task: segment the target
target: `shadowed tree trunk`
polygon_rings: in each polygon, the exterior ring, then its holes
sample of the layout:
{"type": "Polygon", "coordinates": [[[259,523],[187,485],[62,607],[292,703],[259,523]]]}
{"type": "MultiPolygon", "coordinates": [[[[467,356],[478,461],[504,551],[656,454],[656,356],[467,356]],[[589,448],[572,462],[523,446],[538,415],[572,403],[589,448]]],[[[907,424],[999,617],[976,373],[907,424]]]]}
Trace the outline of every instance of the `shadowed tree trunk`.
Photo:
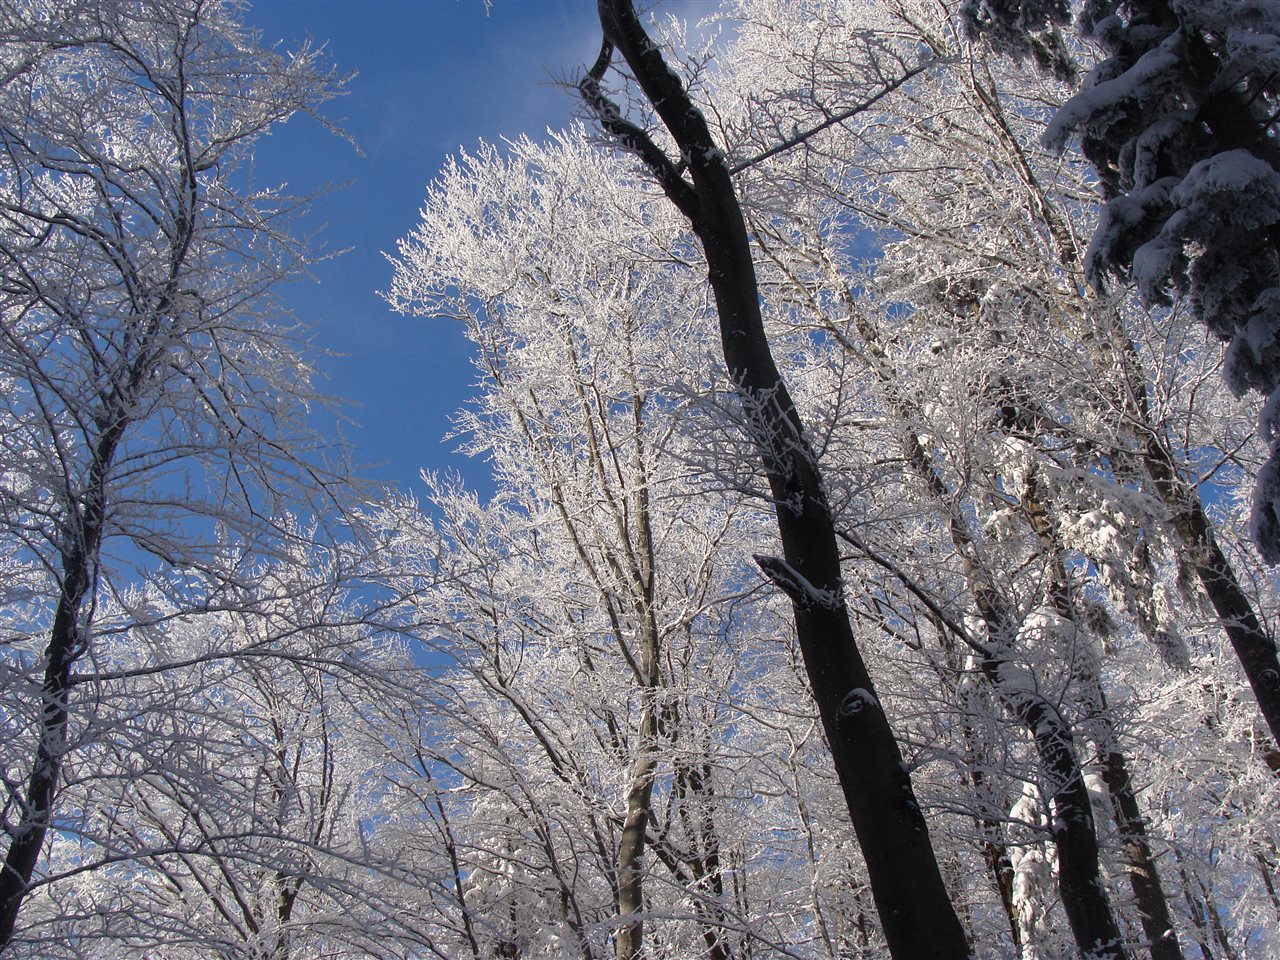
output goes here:
{"type": "Polygon", "coordinates": [[[969,945],[945,888],[924,820],[896,741],[854,639],[845,603],[836,531],[815,457],[764,334],[757,280],[744,221],[727,164],[702,115],[643,28],[628,0],[600,0],[598,7],[605,40],[601,56],[580,85],[582,95],[607,132],[624,147],[637,153],[670,199],[689,220],[705,251],[728,373],[736,385],[774,498],[783,556],[758,558],[763,571],[791,598],[799,645],[867,869],[885,937],[896,960],[969,957],[969,945]],[[602,91],[601,82],[616,49],[624,57],[642,91],[676,141],[689,173],[689,180],[643,130],[628,121],[602,91]]]}
{"type": "MultiPolygon", "coordinates": [[[[1102,882],[1098,844],[1089,795],[1076,754],[1072,727],[1051,702],[1025,682],[1012,658],[1017,632],[1016,614],[990,571],[978,563],[980,532],[974,529],[964,512],[954,507],[955,497],[914,430],[899,430],[904,461],[943,513],[953,547],[962,564],[976,610],[986,629],[986,643],[979,643],[946,617],[942,621],[978,655],[982,671],[999,703],[1025,728],[1036,749],[1046,790],[1052,806],[1051,833],[1058,855],[1058,890],[1073,935],[1084,956],[1126,959],[1122,935],[1102,882]]],[[[883,390],[888,406],[905,425],[924,422],[923,416],[898,388],[895,371],[883,347],[878,331],[857,307],[852,294],[828,260],[825,264],[830,279],[862,341],[860,350],[834,323],[824,317],[823,326],[851,355],[864,357],[883,390]]],[[[824,316],[818,303],[810,302],[817,315],[824,316]]],[[[898,572],[892,563],[882,561],[891,571],[898,572]]],[[[850,538],[857,548],[867,549],[850,538]]]]}

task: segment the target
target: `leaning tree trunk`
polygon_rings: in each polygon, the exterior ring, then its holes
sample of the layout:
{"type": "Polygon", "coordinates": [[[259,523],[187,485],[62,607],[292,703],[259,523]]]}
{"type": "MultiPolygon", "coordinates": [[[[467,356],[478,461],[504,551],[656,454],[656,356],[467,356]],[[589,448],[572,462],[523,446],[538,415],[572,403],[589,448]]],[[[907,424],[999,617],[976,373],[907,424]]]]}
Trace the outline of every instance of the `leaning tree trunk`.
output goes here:
{"type": "Polygon", "coordinates": [[[12,939],[18,915],[28,889],[51,821],[54,797],[60,774],[67,741],[71,671],[84,649],[82,610],[91,579],[90,565],[82,545],[76,545],[63,559],[63,585],[47,651],[47,662],[42,690],[36,752],[21,808],[19,823],[9,831],[12,839],[0,875],[0,953],[4,953],[12,939]]]}
{"type": "MultiPolygon", "coordinates": [[[[1075,751],[1071,725],[1042,695],[1019,682],[1009,658],[1016,632],[1013,611],[991,576],[976,561],[979,536],[963,513],[952,506],[954,496],[913,430],[900,431],[904,460],[945,515],[951,543],[962,562],[979,617],[986,626],[987,644],[979,644],[965,637],[981,661],[982,672],[1000,703],[1025,729],[1033,742],[1052,805],[1051,833],[1058,855],[1058,885],[1062,903],[1076,944],[1084,956],[1125,960],[1128,955],[1101,876],[1099,848],[1089,795],[1075,751]]],[[[894,373],[877,331],[857,309],[849,290],[827,260],[825,266],[863,342],[863,354],[886,395],[888,405],[905,423],[920,422],[920,415],[896,387],[894,373]]],[[[852,353],[858,352],[833,322],[825,328],[852,353]]]]}
{"type": "MultiPolygon", "coordinates": [[[[1218,543],[1211,523],[1195,490],[1188,485],[1149,411],[1146,383],[1134,373],[1142,368],[1132,340],[1110,314],[1103,314],[1104,327],[1097,339],[1089,338],[1085,345],[1105,367],[1113,365],[1124,373],[1127,390],[1111,399],[1118,409],[1128,412],[1147,438],[1140,457],[1156,492],[1169,511],[1172,524],[1242,666],[1275,745],[1280,745],[1280,659],[1275,639],[1264,626],[1230,562],[1218,543]]],[[[1085,289],[1080,263],[1067,223],[1040,186],[1020,142],[1010,128],[988,73],[985,84],[971,76],[969,86],[1006,148],[1010,167],[1024,183],[1029,199],[1029,213],[1045,221],[1059,264],[1085,289]]],[[[1204,91],[1220,87],[1200,109],[1208,125],[1224,144],[1264,149],[1273,166],[1280,162],[1280,153],[1264,142],[1235,86],[1212,84],[1213,59],[1202,38],[1193,35],[1188,39],[1193,81],[1204,91]]],[[[1140,13],[1165,26],[1177,21],[1166,0],[1143,0],[1140,13]]]]}
{"type": "MultiPolygon", "coordinates": [[[[1120,747],[1097,669],[1092,666],[1084,679],[1092,713],[1092,734],[1102,760],[1102,777],[1112,804],[1117,831],[1121,841],[1121,852],[1153,960],[1182,960],[1183,956],[1158,869],[1150,844],[1126,758],[1120,747]]],[[[1028,478],[1022,500],[1030,525],[1043,545],[1049,561],[1050,599],[1056,611],[1071,622],[1076,623],[1075,603],[1055,522],[1049,507],[1040,497],[1034,471],[1028,478]]]]}
{"type": "MultiPolygon", "coordinates": [[[[46,652],[46,670],[41,690],[35,754],[17,825],[9,830],[10,842],[0,874],[0,956],[8,950],[53,816],[53,807],[68,742],[69,709],[73,668],[87,654],[91,638],[86,613],[96,597],[99,560],[108,516],[108,482],[121,446],[134,423],[135,406],[139,393],[168,346],[164,324],[177,297],[178,269],[183,260],[180,254],[174,258],[170,280],[148,318],[134,317],[139,328],[136,355],[125,366],[121,377],[99,395],[100,413],[94,418],[101,431],[91,445],[83,492],[77,502],[68,503],[63,523],[65,541],[61,547],[61,587],[46,652]]],[[[190,234],[180,234],[184,250],[190,234]]]]}
{"type": "Polygon", "coordinates": [[[750,245],[728,166],[703,117],[638,20],[630,0],[598,0],[605,41],[601,56],[579,88],[605,129],[624,146],[637,152],[673,203],[684,213],[703,246],[717,309],[726,364],[744,406],[775,503],[783,558],[760,558],[762,568],[792,600],[799,645],[867,869],[889,952],[898,960],[969,957],[970,952],[962,926],[949,899],[902,756],[854,638],[845,603],[835,527],[815,457],[765,336],[750,245]],[[622,54],[644,94],[674,138],[692,179],[686,177],[644,131],[627,121],[600,86],[615,48],[622,54]]]}
{"type": "Polygon", "coordinates": [[[1271,735],[1274,750],[1280,743],[1280,661],[1275,640],[1263,626],[1231,563],[1217,541],[1213,527],[1199,497],[1182,478],[1164,443],[1153,433],[1143,454],[1143,462],[1159,496],[1169,510],[1172,522],[1203,589],[1213,607],[1249,682],[1271,735]]]}
{"type": "Polygon", "coordinates": [[[87,650],[89,639],[84,617],[85,602],[93,593],[106,509],[106,477],[127,423],[125,416],[117,416],[97,442],[84,500],[72,508],[69,541],[62,549],[62,583],[46,653],[45,675],[41,690],[35,754],[17,825],[9,830],[11,841],[0,874],[0,955],[7,951],[52,819],[54,800],[66,751],[72,670],[87,650]]]}

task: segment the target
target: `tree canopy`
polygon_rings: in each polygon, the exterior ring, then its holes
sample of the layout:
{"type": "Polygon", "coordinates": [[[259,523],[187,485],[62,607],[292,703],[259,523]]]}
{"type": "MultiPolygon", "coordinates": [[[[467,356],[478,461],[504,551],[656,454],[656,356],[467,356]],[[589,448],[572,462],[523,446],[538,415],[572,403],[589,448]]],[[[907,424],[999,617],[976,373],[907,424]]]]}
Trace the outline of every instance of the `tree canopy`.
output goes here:
{"type": "Polygon", "coordinates": [[[298,228],[308,202],[255,179],[254,150],[297,114],[319,119],[345,83],[316,46],[284,52],[245,26],[243,6],[219,0],[0,1],[0,708],[3,778],[0,956],[72,960],[391,958],[1092,958],[1271,957],[1280,949],[1280,687],[1270,529],[1274,420],[1268,304],[1275,285],[1275,18],[1264,3],[725,0],[694,25],[623,0],[599,0],[599,57],[567,66],[564,128],[461,149],[430,183],[415,224],[391,255],[385,299],[411,323],[455,324],[472,346],[475,393],[455,418],[457,440],[490,474],[484,493],[448,473],[425,473],[417,491],[367,485],[313,414],[333,404],[314,387],[316,355],[279,289],[327,254],[298,228]]]}

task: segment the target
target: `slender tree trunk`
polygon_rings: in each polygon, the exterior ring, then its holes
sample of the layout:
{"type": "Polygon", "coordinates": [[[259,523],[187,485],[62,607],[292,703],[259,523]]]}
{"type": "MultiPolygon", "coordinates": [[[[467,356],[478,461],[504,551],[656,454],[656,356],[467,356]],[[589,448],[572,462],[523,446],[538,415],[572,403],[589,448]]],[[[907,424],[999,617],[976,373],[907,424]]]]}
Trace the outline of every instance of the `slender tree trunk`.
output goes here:
{"type": "Polygon", "coordinates": [[[644,956],[644,924],[635,916],[643,912],[644,857],[647,830],[652,814],[652,794],[658,762],[658,695],[663,682],[659,630],[655,605],[655,555],[642,428],[643,400],[638,391],[631,402],[636,448],[634,452],[636,487],[632,493],[635,541],[631,549],[633,603],[638,624],[641,713],[631,777],[626,800],[625,816],[618,856],[618,911],[623,923],[618,929],[615,940],[617,960],[637,960],[644,956]]]}
{"type": "MultiPolygon", "coordinates": [[[[989,759],[980,752],[983,742],[969,718],[974,713],[990,714],[989,689],[980,689],[975,686],[960,690],[962,716],[961,735],[964,747],[962,777],[972,788],[977,806],[974,817],[980,832],[982,853],[992,884],[998,895],[1008,925],[1015,957],[1023,953],[1023,935],[1014,894],[1015,869],[1009,854],[1005,820],[991,816],[991,810],[1005,808],[1005,797],[1000,797],[998,805],[989,798],[996,792],[989,789],[986,771],[989,759]]],[[[935,616],[933,622],[951,677],[960,676],[964,668],[964,658],[960,655],[955,636],[945,622],[935,616]]]]}
{"type": "Polygon", "coordinates": [[[1199,930],[1199,944],[1205,957],[1212,957],[1206,937],[1212,936],[1221,949],[1226,960],[1240,960],[1239,956],[1230,941],[1219,913],[1212,899],[1210,891],[1200,879],[1187,871],[1185,864],[1175,848],[1175,853],[1184,885],[1184,892],[1193,917],[1199,930]],[[1193,891],[1193,886],[1200,892],[1197,897],[1193,891]]]}
{"type": "Polygon", "coordinates": [[[629,0],[599,0],[599,12],[606,43],[601,57],[580,87],[606,130],[623,145],[638,152],[669,197],[689,219],[705,250],[728,372],[738,388],[775,501],[783,558],[761,558],[762,568],[792,599],[799,645],[866,865],[886,940],[895,959],[968,958],[970,950],[944,884],[901,754],[855,641],[845,605],[836,530],[815,460],[798,414],[774,362],[761,317],[758,289],[747,232],[723,153],[712,137],[704,118],[641,25],[629,0]],[[614,48],[621,52],[644,93],[676,141],[691,176],[690,182],[641,129],[629,123],[603,94],[600,84],[614,48]]]}
{"type": "MultiPolygon", "coordinates": [[[[128,422],[124,416],[105,418],[108,425],[96,443],[86,491],[80,504],[72,506],[69,524],[71,542],[64,547],[62,558],[62,586],[46,653],[47,661],[42,690],[36,751],[17,826],[10,831],[11,840],[0,875],[0,955],[8,950],[52,817],[53,803],[66,751],[72,669],[89,644],[88,628],[83,621],[85,602],[92,598],[105,517],[107,475],[128,422]]],[[[129,392],[112,396],[120,402],[133,389],[143,365],[135,365],[132,378],[125,388],[129,392]]],[[[107,410],[117,409],[118,404],[108,403],[107,410]]]]}
{"type": "Polygon", "coordinates": [[[1115,364],[1126,373],[1127,389],[1114,400],[1120,409],[1128,410],[1145,439],[1141,452],[1142,466],[1156,493],[1169,512],[1170,521],[1201,586],[1212,607],[1242,667],[1271,736],[1272,746],[1280,745],[1280,660],[1275,639],[1263,624],[1231,563],[1219,545],[1212,523],[1195,488],[1184,479],[1182,469],[1164,439],[1160,424],[1154,422],[1148,404],[1145,382],[1138,373],[1142,364],[1132,341],[1113,319],[1108,323],[1104,344],[1090,344],[1095,353],[1102,349],[1101,363],[1115,364]]]}
{"type": "Polygon", "coordinates": [[[822,901],[818,867],[820,860],[816,836],[817,830],[806,799],[806,792],[801,783],[797,761],[798,749],[793,733],[788,729],[788,772],[790,776],[789,784],[796,802],[796,811],[803,834],[808,859],[807,872],[808,908],[829,960],[837,960],[837,951],[829,922],[822,901]]]}
{"type": "Polygon", "coordinates": [[[1102,773],[1115,813],[1117,827],[1132,889],[1153,960],[1182,960],[1182,953],[1161,881],[1145,830],[1145,825],[1123,754],[1117,751],[1108,751],[1104,753],[1102,773]]]}
{"type": "MultiPolygon", "coordinates": [[[[1090,800],[1076,754],[1072,730],[1060,713],[1039,694],[1013,674],[1010,659],[1015,631],[1012,610],[986,571],[977,564],[975,548],[980,536],[959,511],[951,507],[952,494],[913,430],[903,430],[901,438],[905,460],[945,514],[952,543],[963,564],[977,611],[987,630],[987,644],[979,649],[983,673],[1001,704],[1026,728],[1036,750],[1051,804],[1050,830],[1058,855],[1058,880],[1060,895],[1076,944],[1085,956],[1123,960],[1127,957],[1121,933],[1102,882],[1099,851],[1090,800]]],[[[833,276],[872,362],[873,371],[885,389],[889,403],[908,423],[920,420],[895,387],[894,376],[876,330],[857,310],[845,285],[833,276]]]]}
{"type": "MultiPolygon", "coordinates": [[[[1009,673],[1013,630],[1012,615],[1004,598],[970,560],[976,536],[954,512],[949,513],[949,525],[956,548],[966,566],[978,612],[987,627],[987,645],[982,655],[982,670],[1003,706],[1024,726],[1036,749],[1050,802],[1050,830],[1058,855],[1058,881],[1061,900],[1076,942],[1083,955],[1094,957],[1126,958],[1123,939],[1100,876],[1100,854],[1090,799],[1076,754],[1072,730],[1060,713],[1040,695],[1009,673]]],[[[947,491],[913,434],[906,437],[907,457],[942,505],[947,503],[947,491]]]]}
{"type": "MultiPolygon", "coordinates": [[[[1274,639],[1263,629],[1228,560],[1219,547],[1198,494],[1182,480],[1180,469],[1151,420],[1137,349],[1109,310],[1093,336],[1086,336],[1086,345],[1101,364],[1122,370],[1126,387],[1112,399],[1117,409],[1128,410],[1147,437],[1142,457],[1145,470],[1169,511],[1175,529],[1243,667],[1274,738],[1280,706],[1280,679],[1274,639]]],[[[1103,761],[1103,779],[1110,795],[1130,881],[1154,960],[1181,960],[1182,954],[1124,755],[1117,748],[1101,688],[1094,680],[1101,729],[1098,741],[1103,761]]],[[[970,86],[979,107],[993,122],[1027,191],[1029,211],[1046,225],[1060,265],[1084,284],[1070,230],[1044,193],[1004,115],[989,72],[984,70],[982,79],[973,73],[970,86]]],[[[1035,496],[1033,486],[1027,512],[1033,527],[1051,554],[1054,580],[1049,593],[1059,613],[1074,621],[1070,593],[1051,516],[1035,496]]]]}
{"type": "Polygon", "coordinates": [[[618,960],[635,960],[643,956],[644,923],[636,915],[643,911],[643,861],[657,758],[656,686],[650,685],[639,691],[643,700],[637,746],[626,799],[625,815],[618,855],[618,911],[621,923],[615,935],[615,947],[618,960]]]}
{"type": "MultiPolygon", "coordinates": [[[[479,945],[475,935],[474,927],[465,894],[464,879],[453,831],[438,792],[433,798],[438,822],[447,855],[449,859],[452,883],[452,891],[456,901],[462,926],[473,960],[479,960],[480,954],[479,945]]],[[[426,780],[434,785],[424,763],[423,768],[426,780]]],[[[424,799],[423,806],[428,806],[424,799]]]]}
{"type": "Polygon", "coordinates": [[[55,793],[67,744],[71,669],[83,653],[85,640],[80,616],[84,599],[90,588],[91,573],[84,545],[78,544],[63,557],[63,585],[50,637],[45,675],[41,691],[41,710],[38,725],[38,741],[18,824],[11,832],[11,841],[0,877],[0,953],[4,953],[12,940],[18,915],[31,881],[50,823],[55,793]]]}
{"type": "Polygon", "coordinates": [[[1179,861],[1179,871],[1182,879],[1184,897],[1187,903],[1190,914],[1195,925],[1195,933],[1197,944],[1200,949],[1202,960],[1215,960],[1214,955],[1208,944],[1208,922],[1204,904],[1194,896],[1191,880],[1181,862],[1181,858],[1175,848],[1175,855],[1179,861]]]}
{"type": "MultiPolygon", "coordinates": [[[[1090,667],[1088,676],[1082,678],[1094,713],[1093,736],[1102,757],[1102,777],[1111,801],[1127,873],[1153,960],[1182,960],[1182,952],[1150,845],[1125,756],[1120,750],[1097,669],[1090,667]]],[[[1036,474],[1031,473],[1022,500],[1025,512],[1048,557],[1050,582],[1048,591],[1051,602],[1058,614],[1073,623],[1077,623],[1075,603],[1053,515],[1041,496],[1036,474]]]]}
{"type": "Polygon", "coordinates": [[[1278,895],[1274,879],[1277,873],[1276,868],[1262,852],[1255,851],[1254,857],[1259,870],[1260,876],[1276,915],[1278,921],[1280,921],[1280,895],[1278,895]]]}
{"type": "MultiPolygon", "coordinates": [[[[1150,419],[1145,379],[1134,375],[1141,368],[1137,352],[1127,335],[1111,317],[1086,346],[1106,365],[1116,362],[1125,373],[1127,390],[1112,399],[1119,409],[1128,410],[1148,437],[1142,457],[1147,472],[1166,507],[1198,577],[1243,668],[1275,744],[1280,745],[1280,666],[1275,639],[1264,629],[1233,568],[1219,546],[1198,494],[1183,481],[1179,468],[1150,419]]],[[[1040,187],[1018,141],[1008,124],[988,73],[983,84],[975,75],[970,85],[983,112],[994,122],[1008,149],[1010,162],[1025,184],[1032,214],[1045,222],[1062,268],[1073,273],[1083,289],[1084,281],[1069,229],[1040,187]]],[[[1259,139],[1259,128],[1235,86],[1212,84],[1216,70],[1211,53],[1194,30],[1189,38],[1191,62],[1202,90],[1222,87],[1202,109],[1205,120],[1223,143],[1265,152],[1274,166],[1280,159],[1276,146],[1259,139]]],[[[1179,22],[1165,0],[1144,0],[1136,5],[1151,21],[1172,29],[1179,22]]]]}
{"type": "MultiPolygon", "coordinates": [[[[1016,955],[1022,956],[1022,937],[1014,897],[1015,871],[1007,850],[1007,840],[1002,822],[994,819],[984,810],[977,819],[982,838],[981,842],[983,857],[999,897],[1010,931],[1012,944],[1016,955]]],[[[985,775],[980,764],[971,762],[965,775],[969,781],[980,804],[985,783],[985,775]]],[[[963,737],[968,758],[976,758],[978,738],[966,720],[963,729],[963,737]]],[[[945,626],[939,628],[941,636],[947,636],[945,626]]]]}
{"type": "Polygon", "coordinates": [[[698,900],[695,907],[702,922],[703,939],[707,946],[705,954],[706,960],[729,960],[728,943],[725,933],[726,919],[722,905],[724,895],[722,870],[719,851],[710,813],[706,813],[700,837],[703,848],[694,869],[698,873],[703,895],[710,901],[709,905],[702,899],[698,900]]]}

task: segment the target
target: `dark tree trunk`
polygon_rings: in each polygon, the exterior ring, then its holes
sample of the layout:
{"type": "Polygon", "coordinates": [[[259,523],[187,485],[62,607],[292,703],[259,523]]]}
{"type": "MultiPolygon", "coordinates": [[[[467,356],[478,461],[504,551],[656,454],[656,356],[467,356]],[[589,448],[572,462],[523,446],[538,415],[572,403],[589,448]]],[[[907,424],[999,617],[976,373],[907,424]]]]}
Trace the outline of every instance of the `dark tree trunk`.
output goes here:
{"type": "Polygon", "coordinates": [[[1264,630],[1249,598],[1242,588],[1231,564],[1218,544],[1212,525],[1197,494],[1189,488],[1179,475],[1170,455],[1160,442],[1152,437],[1144,454],[1144,463],[1161,499],[1169,509],[1173,525],[1183,543],[1198,579],[1217,615],[1243,668],[1275,745],[1280,743],[1280,667],[1275,640],[1264,630]]]}
{"type": "Polygon", "coordinates": [[[775,502],[783,558],[761,558],[762,568],[792,599],[799,645],[867,869],[885,937],[896,960],[969,957],[971,951],[947,892],[900,751],[855,642],[845,604],[836,532],[816,461],[764,333],[757,281],[745,225],[726,163],[701,114],[642,27],[629,0],[599,0],[599,12],[606,43],[600,59],[580,87],[605,129],[626,147],[637,152],[673,202],[687,216],[704,249],[719,319],[726,365],[742,400],[775,502]],[[622,54],[643,92],[675,139],[692,179],[688,180],[644,132],[627,121],[604,95],[599,84],[615,48],[622,54]]]}
{"type": "MultiPolygon", "coordinates": [[[[1093,717],[1093,737],[1103,760],[1102,777],[1108,791],[1130,883],[1153,960],[1182,960],[1183,956],[1158,870],[1153,856],[1126,759],[1120,749],[1099,676],[1096,672],[1084,679],[1093,717]]],[[[1049,506],[1041,497],[1035,473],[1029,477],[1023,497],[1024,510],[1049,559],[1050,599],[1057,612],[1072,623],[1077,622],[1075,602],[1055,521],[1049,506]]]]}
{"type": "MultiPolygon", "coordinates": [[[[61,590],[46,652],[47,661],[42,689],[37,746],[18,823],[10,832],[11,840],[0,875],[0,955],[8,950],[52,817],[53,805],[66,749],[72,671],[76,662],[85,654],[89,642],[88,627],[83,623],[85,600],[93,594],[105,519],[107,474],[129,421],[122,415],[103,418],[108,425],[96,444],[83,500],[71,508],[67,524],[69,542],[63,546],[61,590]]],[[[142,363],[135,365],[125,393],[111,396],[107,409],[118,410],[139,379],[142,363]]]]}
{"type": "Polygon", "coordinates": [[[1280,659],[1275,638],[1264,625],[1233,566],[1219,544],[1213,525],[1195,488],[1183,477],[1183,470],[1166,441],[1160,425],[1153,421],[1142,379],[1135,371],[1142,369],[1136,348],[1125,332],[1113,323],[1109,328],[1102,359],[1127,371],[1127,393],[1116,400],[1121,409],[1127,409],[1146,439],[1141,452],[1142,466],[1157,496],[1169,511],[1170,521],[1191,566],[1241,664],[1271,736],[1273,750],[1280,742],[1280,659]]]}
{"type": "Polygon", "coordinates": [[[1128,957],[1119,928],[1110,906],[1099,868],[1099,853],[1088,791],[1081,774],[1068,728],[1052,708],[1041,699],[1014,700],[1014,711],[1032,732],[1042,768],[1046,777],[1052,806],[1050,812],[1051,832],[1058,855],[1058,885],[1063,906],[1077,944],[1084,956],[1122,960],[1128,957]]]}
{"type": "Polygon", "coordinates": [[[41,691],[41,711],[38,726],[38,741],[18,824],[11,831],[11,841],[0,876],[0,955],[6,951],[14,934],[17,918],[31,881],[48,829],[67,740],[68,710],[71,670],[85,649],[80,618],[84,599],[90,584],[89,565],[81,547],[77,546],[64,557],[63,586],[51,632],[44,680],[41,691]]]}
{"type": "MultiPolygon", "coordinates": [[[[962,513],[948,506],[955,499],[913,430],[901,432],[904,459],[946,515],[948,529],[954,549],[963,562],[977,612],[986,626],[987,643],[973,646],[981,661],[982,671],[999,703],[1025,728],[1035,747],[1050,803],[1051,835],[1058,854],[1058,888],[1074,939],[1084,956],[1125,960],[1128,956],[1101,877],[1099,850],[1090,799],[1077,758],[1071,726],[1043,696],[1011,674],[1010,656],[1016,631],[1012,608],[989,574],[975,559],[979,536],[962,513]]],[[[876,330],[858,314],[846,289],[845,300],[892,406],[909,422],[919,420],[894,388],[894,380],[876,330]]]]}

